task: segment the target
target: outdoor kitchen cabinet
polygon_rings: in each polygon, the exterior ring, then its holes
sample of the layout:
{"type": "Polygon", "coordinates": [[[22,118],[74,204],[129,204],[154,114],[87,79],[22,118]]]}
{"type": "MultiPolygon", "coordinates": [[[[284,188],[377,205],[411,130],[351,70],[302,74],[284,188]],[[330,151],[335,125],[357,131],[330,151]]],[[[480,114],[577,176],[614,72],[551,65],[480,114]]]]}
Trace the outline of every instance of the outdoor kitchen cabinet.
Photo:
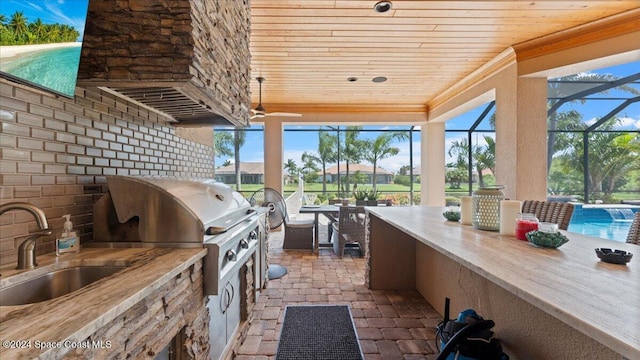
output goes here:
{"type": "Polygon", "coordinates": [[[233,336],[240,322],[241,300],[241,277],[240,272],[232,273],[229,278],[222,281],[217,295],[209,297],[207,306],[209,310],[210,322],[209,328],[210,334],[210,358],[213,360],[220,359],[225,352],[226,347],[233,340],[233,336]]]}

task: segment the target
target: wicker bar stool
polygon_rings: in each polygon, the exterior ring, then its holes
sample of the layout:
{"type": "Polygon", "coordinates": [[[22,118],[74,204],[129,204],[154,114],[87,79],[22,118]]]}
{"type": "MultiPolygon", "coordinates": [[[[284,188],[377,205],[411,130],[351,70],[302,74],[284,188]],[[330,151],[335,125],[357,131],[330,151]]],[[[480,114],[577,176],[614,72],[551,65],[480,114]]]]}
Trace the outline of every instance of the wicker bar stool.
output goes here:
{"type": "Polygon", "coordinates": [[[638,245],[640,245],[640,211],[639,211],[635,213],[634,218],[630,227],[626,242],[638,245]]]}
{"type": "Polygon", "coordinates": [[[567,230],[574,208],[573,204],[562,202],[551,202],[531,200],[525,200],[523,203],[521,213],[534,213],[540,222],[548,222],[558,224],[559,229],[567,230]]]}
{"type": "Polygon", "coordinates": [[[359,245],[361,253],[364,258],[366,249],[365,244],[365,211],[363,206],[341,206],[339,212],[339,221],[333,224],[334,230],[332,231],[337,232],[337,241],[335,241],[333,245],[334,251],[338,256],[342,258],[344,254],[345,245],[348,243],[356,243],[359,245]]]}

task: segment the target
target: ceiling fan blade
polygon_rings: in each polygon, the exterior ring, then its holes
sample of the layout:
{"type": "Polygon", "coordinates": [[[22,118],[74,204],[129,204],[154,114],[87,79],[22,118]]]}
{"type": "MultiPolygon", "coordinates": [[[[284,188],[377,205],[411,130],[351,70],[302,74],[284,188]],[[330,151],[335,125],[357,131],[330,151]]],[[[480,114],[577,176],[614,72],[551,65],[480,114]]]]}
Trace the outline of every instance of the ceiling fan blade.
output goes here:
{"type": "Polygon", "coordinates": [[[292,117],[301,117],[301,114],[293,113],[280,112],[266,113],[266,110],[262,104],[262,83],[266,80],[262,77],[257,77],[256,79],[259,83],[259,100],[258,104],[255,109],[250,109],[253,114],[249,119],[260,118],[267,116],[292,117]]]}
{"type": "Polygon", "coordinates": [[[264,116],[272,116],[289,117],[300,117],[303,115],[296,113],[277,112],[272,112],[274,113],[265,113],[264,116]]]}

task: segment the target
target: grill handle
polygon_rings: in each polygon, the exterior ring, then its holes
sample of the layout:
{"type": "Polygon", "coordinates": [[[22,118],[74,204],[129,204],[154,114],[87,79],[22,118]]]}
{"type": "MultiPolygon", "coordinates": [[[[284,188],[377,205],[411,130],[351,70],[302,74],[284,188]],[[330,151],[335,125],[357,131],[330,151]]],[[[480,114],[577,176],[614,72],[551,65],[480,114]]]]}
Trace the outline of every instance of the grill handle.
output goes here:
{"type": "Polygon", "coordinates": [[[216,235],[224,233],[230,229],[244,221],[253,217],[256,211],[252,209],[248,209],[245,215],[226,227],[218,226],[212,226],[208,227],[205,231],[206,235],[216,235]]]}

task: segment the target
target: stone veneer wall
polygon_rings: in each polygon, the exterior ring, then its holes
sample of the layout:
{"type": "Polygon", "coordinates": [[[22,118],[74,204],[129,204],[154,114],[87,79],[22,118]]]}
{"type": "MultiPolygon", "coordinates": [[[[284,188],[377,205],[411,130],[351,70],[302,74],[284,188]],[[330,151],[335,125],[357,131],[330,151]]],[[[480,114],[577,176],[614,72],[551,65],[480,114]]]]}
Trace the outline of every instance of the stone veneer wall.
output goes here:
{"type": "Polygon", "coordinates": [[[122,87],[122,82],[131,87],[176,87],[184,94],[212,107],[213,111],[240,124],[248,124],[251,103],[250,94],[251,75],[250,70],[250,0],[215,1],[177,0],[166,2],[139,0],[92,0],[89,5],[78,79],[85,85],[96,82],[106,86],[110,83],[116,83],[115,87],[122,87]]]}
{"type": "MultiPolygon", "coordinates": [[[[52,235],[40,238],[37,247],[37,254],[55,251],[55,234],[63,228],[62,215],[69,214],[83,241],[92,237],[92,217],[93,205],[106,189],[106,175],[162,175],[212,178],[214,174],[213,133],[209,128],[211,142],[209,146],[177,136],[176,131],[165,118],[143,107],[95,88],[77,88],[75,99],[64,98],[0,79],[0,109],[2,113],[0,135],[0,202],[23,201],[31,203],[43,209],[54,231],[52,235]],[[10,119],[5,116],[9,114],[13,115],[10,119]]],[[[21,210],[0,215],[0,265],[16,262],[18,242],[37,228],[32,216],[21,210]]]]}
{"type": "Polygon", "coordinates": [[[137,358],[154,358],[176,335],[180,336],[182,359],[209,359],[209,317],[203,293],[203,261],[199,261],[163,285],[154,292],[87,338],[83,342],[101,343],[105,348],[101,349],[79,349],[67,354],[66,358],[86,359],[137,358]],[[110,347],[106,347],[106,341],[110,341],[110,347]]]}

